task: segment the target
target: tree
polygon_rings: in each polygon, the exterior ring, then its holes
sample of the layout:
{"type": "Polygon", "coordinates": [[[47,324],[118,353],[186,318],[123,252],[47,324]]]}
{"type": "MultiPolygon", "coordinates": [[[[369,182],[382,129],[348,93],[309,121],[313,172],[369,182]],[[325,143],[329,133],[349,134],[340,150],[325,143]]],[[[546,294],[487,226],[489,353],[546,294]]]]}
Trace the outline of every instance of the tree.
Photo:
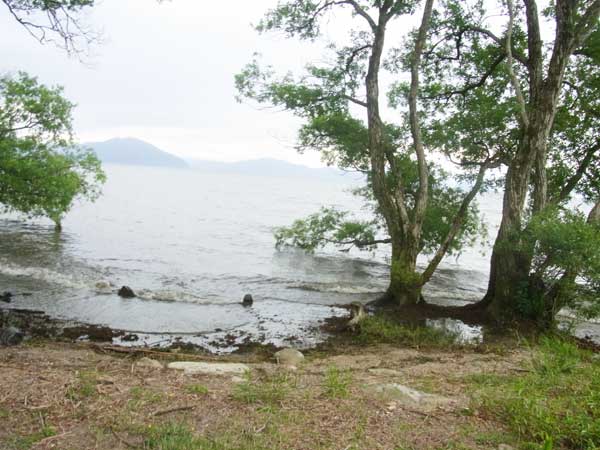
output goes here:
{"type": "MultiPolygon", "coordinates": [[[[581,219],[558,211],[576,192],[588,194],[588,199],[595,202],[599,180],[597,158],[600,148],[597,107],[600,99],[598,88],[598,20],[600,1],[558,1],[540,14],[535,0],[524,0],[518,8],[510,1],[504,3],[508,25],[501,36],[485,23],[489,14],[481,1],[468,2],[448,1],[444,14],[432,27],[432,40],[436,42],[425,57],[426,91],[430,111],[438,114],[428,124],[431,131],[429,138],[443,147],[463,163],[479,163],[492,153],[508,170],[502,182],[504,194],[501,226],[492,253],[488,294],[479,305],[496,318],[533,318],[549,324],[557,313],[556,283],[542,277],[537,262],[545,259],[540,252],[552,248],[542,242],[549,236],[547,224],[580,224],[581,219]],[[551,42],[543,42],[541,28],[546,21],[555,26],[556,32],[551,42]],[[533,231],[540,233],[539,240],[533,231]]],[[[560,268],[561,278],[575,280],[576,267],[566,263],[560,268]]],[[[557,270],[556,258],[551,258],[557,270]]]]}
{"type": "Polygon", "coordinates": [[[318,149],[328,161],[349,169],[353,168],[366,173],[368,178],[367,197],[375,202],[376,221],[371,223],[347,222],[345,214],[327,209],[278,233],[277,238],[280,245],[288,242],[308,248],[332,241],[337,244],[364,247],[384,243],[391,244],[390,282],[385,298],[399,305],[415,305],[421,301],[421,289],[429,280],[444,256],[461,242],[473,236],[476,211],[471,203],[483,185],[487,169],[498,163],[491,158],[471,169],[473,182],[471,190],[449,189],[447,179],[427,157],[421,129],[421,115],[418,108],[422,54],[425,50],[433,11],[433,0],[424,1],[420,26],[409,38],[408,53],[386,52],[384,44],[388,27],[400,16],[414,14],[420,1],[325,1],[295,0],[280,3],[258,26],[259,31],[282,31],[290,36],[311,40],[320,38],[320,25],[330,13],[340,14],[349,10],[354,25],[348,43],[343,46],[330,45],[335,62],[328,66],[309,65],[304,76],[296,78],[289,74],[277,80],[272,68],[262,69],[256,61],[248,65],[235,79],[241,98],[250,98],[259,102],[283,107],[306,120],[299,135],[299,149],[318,149]],[[380,111],[380,72],[387,70],[393,72],[397,66],[410,73],[410,84],[402,86],[404,108],[401,112],[404,119],[398,124],[384,123],[380,111]],[[433,257],[424,271],[419,273],[416,264],[417,256],[422,251],[432,253],[433,257]],[[374,228],[378,225],[385,231],[385,236],[376,239],[374,228]],[[361,108],[362,118],[353,113],[353,108],[361,108]],[[383,64],[387,54],[391,62],[383,64]]]}
{"type": "Polygon", "coordinates": [[[78,55],[85,50],[87,46],[98,39],[99,35],[87,26],[80,18],[80,13],[87,8],[94,6],[94,0],[1,0],[15,20],[26,29],[28,33],[41,43],[51,42],[71,55],[78,55]]]}
{"type": "Polygon", "coordinates": [[[49,88],[39,84],[37,80],[21,72],[17,77],[4,76],[0,78],[0,207],[6,211],[17,211],[30,216],[47,216],[60,228],[61,220],[77,198],[95,200],[99,194],[99,187],[106,180],[99,161],[91,150],[80,148],[74,144],[71,121],[72,104],[62,96],[62,88],[49,88]]]}

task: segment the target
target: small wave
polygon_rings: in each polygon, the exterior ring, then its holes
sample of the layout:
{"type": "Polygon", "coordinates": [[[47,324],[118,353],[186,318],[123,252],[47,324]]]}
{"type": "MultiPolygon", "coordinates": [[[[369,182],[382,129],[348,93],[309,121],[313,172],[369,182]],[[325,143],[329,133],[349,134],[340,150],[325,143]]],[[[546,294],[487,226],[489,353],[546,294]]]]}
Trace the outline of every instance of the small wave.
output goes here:
{"type": "Polygon", "coordinates": [[[88,288],[90,285],[83,280],[48,269],[39,267],[25,267],[9,264],[0,263],[0,273],[5,275],[19,277],[27,277],[52,284],[55,284],[71,288],[80,289],[88,288]]]}
{"type": "Polygon", "coordinates": [[[353,285],[345,285],[334,283],[301,283],[299,284],[291,285],[286,288],[291,289],[296,289],[308,291],[327,293],[352,294],[379,294],[385,291],[382,288],[377,286],[353,285]]]}

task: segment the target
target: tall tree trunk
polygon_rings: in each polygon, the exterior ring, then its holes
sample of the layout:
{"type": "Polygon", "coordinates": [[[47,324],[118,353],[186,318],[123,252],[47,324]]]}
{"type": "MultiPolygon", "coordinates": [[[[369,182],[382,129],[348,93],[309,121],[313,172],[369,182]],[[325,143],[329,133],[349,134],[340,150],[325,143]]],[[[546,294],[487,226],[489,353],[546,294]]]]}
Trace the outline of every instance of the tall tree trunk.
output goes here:
{"type": "Polygon", "coordinates": [[[384,297],[385,302],[393,304],[396,306],[406,306],[415,305],[420,302],[421,297],[422,277],[417,273],[416,266],[416,261],[419,250],[417,241],[408,242],[405,240],[392,240],[392,255],[390,273],[390,283],[388,288],[384,297]]]}
{"type": "Polygon", "coordinates": [[[518,149],[509,166],[506,177],[501,225],[494,245],[491,259],[488,291],[481,304],[497,319],[522,318],[528,316],[527,303],[533,288],[529,276],[531,268],[532,250],[531,245],[525,245],[521,237],[523,216],[532,170],[535,169],[535,182],[533,203],[534,212],[541,211],[547,202],[545,169],[548,140],[554,120],[565,71],[570,55],[589,35],[597,20],[600,12],[600,2],[593,2],[581,17],[579,24],[575,23],[581,6],[576,2],[558,1],[556,12],[556,33],[552,55],[544,78],[544,63],[537,5],[535,0],[524,0],[527,20],[529,97],[523,120],[523,135],[518,149]]]}

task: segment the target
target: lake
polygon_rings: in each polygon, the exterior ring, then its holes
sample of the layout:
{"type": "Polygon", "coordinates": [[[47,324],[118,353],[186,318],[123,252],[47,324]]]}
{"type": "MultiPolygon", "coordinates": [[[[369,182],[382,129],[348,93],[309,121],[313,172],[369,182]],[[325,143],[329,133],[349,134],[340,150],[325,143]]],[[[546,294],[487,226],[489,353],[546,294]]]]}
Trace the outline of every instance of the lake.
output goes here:
{"type": "MultiPolygon", "coordinates": [[[[361,201],[349,192],[359,184],[355,177],[313,178],[244,175],[223,173],[215,174],[193,170],[122,166],[106,166],[108,178],[102,197],[95,203],[78,204],[65,219],[62,233],[55,233],[51,223],[43,220],[23,221],[9,215],[0,220],[0,289],[33,295],[15,297],[11,307],[42,310],[53,317],[103,325],[138,333],[142,342],[150,345],[178,337],[209,347],[213,341],[250,338],[277,344],[288,342],[301,346],[311,345],[323,338],[316,327],[324,318],[348,313],[335,305],[373,300],[386,289],[388,248],[381,248],[373,253],[353,251],[347,254],[331,248],[311,255],[292,249],[277,251],[274,247],[273,229],[318,210],[321,205],[337,206],[365,216],[361,201]],[[134,299],[122,299],[114,292],[122,285],[129,285],[139,296],[134,299]],[[95,287],[100,280],[110,282],[115,288],[111,294],[95,287]],[[252,294],[255,301],[250,309],[239,304],[246,293],[252,294]]],[[[480,299],[485,292],[488,268],[489,249],[484,245],[466,250],[459,259],[447,258],[425,290],[426,299],[443,304],[462,304],[480,299]]],[[[497,194],[485,194],[479,202],[493,238],[498,225],[501,197],[497,194]]]]}

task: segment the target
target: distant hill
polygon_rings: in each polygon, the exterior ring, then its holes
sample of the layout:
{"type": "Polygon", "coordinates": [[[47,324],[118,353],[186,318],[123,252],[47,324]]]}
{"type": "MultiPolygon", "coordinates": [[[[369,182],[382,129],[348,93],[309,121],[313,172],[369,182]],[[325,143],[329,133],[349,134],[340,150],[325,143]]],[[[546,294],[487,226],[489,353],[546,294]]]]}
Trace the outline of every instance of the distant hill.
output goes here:
{"type": "Polygon", "coordinates": [[[264,158],[260,159],[232,162],[223,162],[191,159],[187,160],[189,164],[192,168],[212,173],[233,173],[249,175],[294,177],[313,178],[334,178],[345,177],[353,179],[360,179],[360,175],[352,173],[347,173],[337,169],[331,168],[312,168],[275,159],[264,158]]]}
{"type": "Polygon", "coordinates": [[[131,165],[154,166],[180,168],[188,168],[189,166],[185,160],[164,151],[148,143],[138,139],[130,138],[115,138],[103,142],[87,143],[84,145],[93,149],[101,161],[105,163],[110,163],[131,165]]]}

